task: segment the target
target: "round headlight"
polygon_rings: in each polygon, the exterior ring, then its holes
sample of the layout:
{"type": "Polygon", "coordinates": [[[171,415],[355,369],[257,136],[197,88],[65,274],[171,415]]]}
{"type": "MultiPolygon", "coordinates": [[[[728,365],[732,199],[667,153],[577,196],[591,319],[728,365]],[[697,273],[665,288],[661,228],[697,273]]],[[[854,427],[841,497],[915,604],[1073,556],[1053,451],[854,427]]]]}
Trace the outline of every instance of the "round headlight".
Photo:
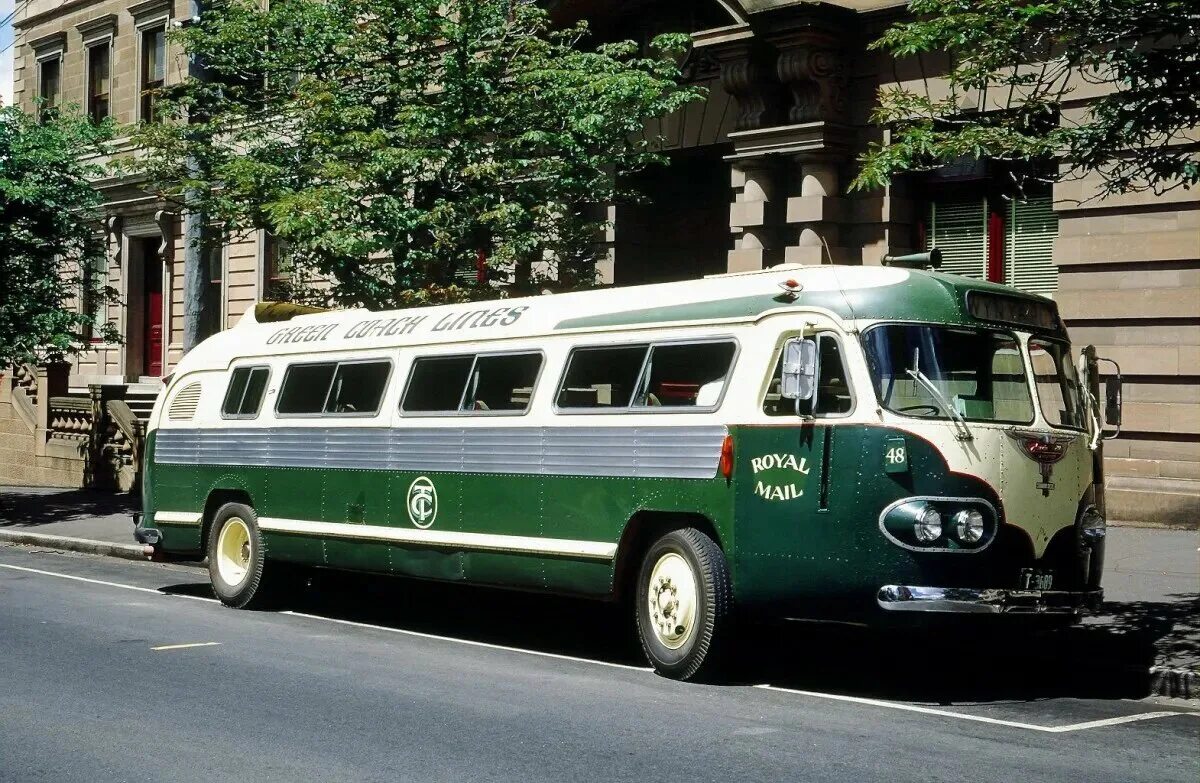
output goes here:
{"type": "Polygon", "coordinates": [[[954,516],[954,531],[958,540],[967,544],[974,544],[979,542],[984,534],[984,522],[983,515],[976,509],[958,511],[954,516]]]}
{"type": "Polygon", "coordinates": [[[916,539],[922,543],[932,543],[942,536],[942,522],[941,517],[937,510],[930,506],[926,505],[916,514],[913,528],[916,539]]]}

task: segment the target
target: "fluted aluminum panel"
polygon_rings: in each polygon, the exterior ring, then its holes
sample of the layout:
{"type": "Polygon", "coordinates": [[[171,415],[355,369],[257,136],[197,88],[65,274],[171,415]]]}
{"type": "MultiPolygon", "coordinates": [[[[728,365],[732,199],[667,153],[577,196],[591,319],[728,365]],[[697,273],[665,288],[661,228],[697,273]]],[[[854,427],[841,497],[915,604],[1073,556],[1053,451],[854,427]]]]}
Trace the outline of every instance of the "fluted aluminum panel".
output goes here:
{"type": "Polygon", "coordinates": [[[418,472],[453,472],[646,477],[661,478],[714,478],[722,444],[727,431],[724,426],[589,427],[371,428],[284,427],[278,428],[158,429],[154,458],[159,464],[227,465],[364,469],[418,472]]]}

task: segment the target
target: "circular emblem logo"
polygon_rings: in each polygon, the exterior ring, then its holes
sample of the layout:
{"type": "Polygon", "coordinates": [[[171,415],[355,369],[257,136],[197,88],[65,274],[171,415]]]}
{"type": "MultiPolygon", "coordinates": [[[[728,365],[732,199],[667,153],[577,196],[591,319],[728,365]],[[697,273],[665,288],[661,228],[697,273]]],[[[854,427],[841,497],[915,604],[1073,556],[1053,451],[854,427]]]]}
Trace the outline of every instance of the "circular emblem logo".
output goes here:
{"type": "Polygon", "coordinates": [[[426,477],[422,476],[413,481],[408,491],[407,508],[408,514],[413,524],[419,528],[429,528],[433,523],[437,514],[437,493],[432,481],[426,477]]]}

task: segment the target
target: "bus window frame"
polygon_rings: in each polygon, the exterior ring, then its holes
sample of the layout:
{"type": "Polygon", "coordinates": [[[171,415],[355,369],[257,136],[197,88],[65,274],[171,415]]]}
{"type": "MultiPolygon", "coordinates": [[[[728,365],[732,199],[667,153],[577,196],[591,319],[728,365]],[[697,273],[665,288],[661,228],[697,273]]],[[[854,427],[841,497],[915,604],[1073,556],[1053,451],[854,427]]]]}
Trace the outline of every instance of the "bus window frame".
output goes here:
{"type": "Polygon", "coordinates": [[[545,351],[537,348],[497,351],[475,352],[458,352],[443,354],[429,354],[413,356],[406,379],[400,390],[397,406],[398,414],[403,418],[503,417],[516,417],[528,415],[532,411],[540,380],[547,364],[545,351]],[[524,355],[537,355],[540,359],[538,369],[531,388],[529,403],[521,410],[466,410],[462,409],[470,383],[470,379],[480,358],[491,358],[501,356],[521,356],[524,355]],[[447,359],[472,357],[472,363],[467,373],[467,379],[460,393],[457,409],[452,411],[405,411],[404,401],[418,363],[421,359],[447,359]]]}
{"type": "Polygon", "coordinates": [[[683,338],[659,340],[638,340],[621,343],[597,344],[577,344],[569,347],[562,372],[554,388],[552,411],[555,415],[616,415],[639,414],[664,415],[670,414],[711,413],[719,410],[728,392],[741,352],[741,345],[735,335],[727,334],[708,338],[683,338]],[[717,343],[733,343],[734,349],[720,394],[712,406],[638,406],[633,403],[644,382],[654,347],[661,346],[712,344],[717,343]],[[561,408],[557,402],[577,350],[633,347],[645,346],[647,350],[630,396],[630,405],[587,408],[561,408]]]}
{"type": "MultiPolygon", "coordinates": [[[[802,334],[800,330],[781,334],[777,347],[772,353],[767,368],[766,384],[760,397],[758,408],[759,413],[773,421],[784,419],[789,415],[795,418],[797,414],[788,414],[772,415],[765,412],[766,398],[783,350],[788,340],[801,336],[819,339],[827,336],[833,339],[838,349],[851,404],[849,410],[843,413],[824,413],[814,410],[810,415],[799,414],[799,418],[828,419],[839,419],[853,417],[857,410],[858,400],[848,354],[845,348],[846,342],[840,332],[828,326],[821,326],[809,333],[802,334]]],[[[818,369],[818,390],[814,397],[814,409],[819,395],[820,368],[818,369]]]]}
{"type": "MultiPolygon", "coordinates": [[[[228,367],[229,379],[226,384],[226,393],[222,400],[220,411],[220,417],[225,420],[256,420],[262,412],[263,405],[268,395],[273,374],[273,368],[268,364],[246,364],[228,367]],[[263,369],[267,370],[267,378],[263,388],[263,393],[253,414],[226,414],[225,407],[234,372],[241,369],[247,369],[252,376],[254,370],[263,369]]],[[[238,409],[244,399],[246,390],[244,388],[242,398],[239,402],[238,409]]],[[[249,376],[247,382],[247,390],[249,387],[249,376]]]]}
{"type": "Polygon", "coordinates": [[[386,356],[377,356],[343,360],[331,359],[291,363],[285,365],[284,374],[276,399],[274,409],[274,415],[276,419],[355,418],[376,418],[383,409],[383,403],[387,396],[395,366],[394,360],[386,356]],[[383,389],[375,410],[370,412],[325,412],[339,367],[345,364],[365,364],[368,363],[387,363],[388,373],[384,380],[383,389]],[[332,363],[335,367],[319,411],[310,413],[279,413],[278,406],[283,396],[282,392],[285,387],[291,367],[322,365],[332,363]]]}

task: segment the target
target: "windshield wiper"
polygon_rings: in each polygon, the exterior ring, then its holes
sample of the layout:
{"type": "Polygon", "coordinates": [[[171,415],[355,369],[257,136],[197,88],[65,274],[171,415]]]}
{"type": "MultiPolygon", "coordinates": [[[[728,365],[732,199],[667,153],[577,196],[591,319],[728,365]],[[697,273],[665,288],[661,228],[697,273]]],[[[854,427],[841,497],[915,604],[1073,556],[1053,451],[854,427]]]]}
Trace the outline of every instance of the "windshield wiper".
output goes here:
{"type": "Polygon", "coordinates": [[[919,368],[919,348],[915,348],[913,366],[906,371],[908,375],[920,384],[943,409],[955,423],[956,431],[956,439],[965,441],[974,439],[968,426],[964,416],[953,407],[936,386],[919,368]]]}

